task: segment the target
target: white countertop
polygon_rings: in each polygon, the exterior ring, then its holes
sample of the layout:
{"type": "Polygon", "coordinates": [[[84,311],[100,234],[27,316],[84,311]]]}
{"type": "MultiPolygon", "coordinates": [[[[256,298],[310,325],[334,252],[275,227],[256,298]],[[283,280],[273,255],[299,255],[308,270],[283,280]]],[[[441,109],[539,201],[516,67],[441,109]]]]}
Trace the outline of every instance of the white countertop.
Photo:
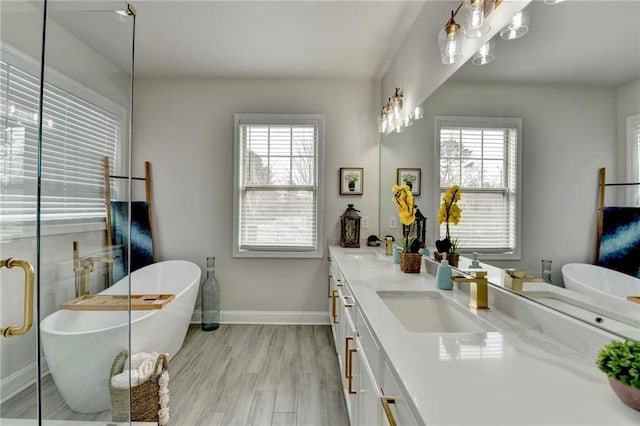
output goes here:
{"type": "Polygon", "coordinates": [[[460,290],[444,291],[436,289],[435,278],[424,271],[424,263],[420,274],[405,274],[380,250],[374,248],[350,249],[331,247],[331,255],[351,287],[354,296],[395,375],[413,401],[415,411],[427,425],[640,425],[640,413],[623,404],[609,387],[606,376],[597,369],[594,359],[589,359],[495,309],[477,311],[467,307],[470,297],[460,290]],[[375,292],[381,290],[435,290],[494,326],[499,331],[482,333],[419,333],[407,331],[375,292]],[[373,250],[382,255],[376,257],[359,255],[373,250]]]}

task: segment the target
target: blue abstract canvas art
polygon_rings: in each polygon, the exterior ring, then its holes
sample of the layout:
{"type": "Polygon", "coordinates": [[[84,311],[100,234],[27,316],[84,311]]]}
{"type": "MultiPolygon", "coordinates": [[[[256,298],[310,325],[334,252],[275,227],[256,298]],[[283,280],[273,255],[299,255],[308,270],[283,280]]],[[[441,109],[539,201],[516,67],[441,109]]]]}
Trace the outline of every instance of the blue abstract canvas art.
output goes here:
{"type": "Polygon", "coordinates": [[[598,261],[599,265],[640,278],[640,208],[634,207],[605,207],[603,212],[604,216],[603,223],[603,233],[600,248],[600,253],[598,261]]]}
{"type": "MultiPolygon", "coordinates": [[[[153,249],[147,202],[132,202],[131,205],[131,272],[153,263],[153,249]]],[[[114,261],[113,268],[113,277],[114,283],[126,276],[127,272],[128,252],[127,253],[128,242],[127,238],[128,234],[128,202],[110,202],[111,209],[112,249],[114,261]]]]}

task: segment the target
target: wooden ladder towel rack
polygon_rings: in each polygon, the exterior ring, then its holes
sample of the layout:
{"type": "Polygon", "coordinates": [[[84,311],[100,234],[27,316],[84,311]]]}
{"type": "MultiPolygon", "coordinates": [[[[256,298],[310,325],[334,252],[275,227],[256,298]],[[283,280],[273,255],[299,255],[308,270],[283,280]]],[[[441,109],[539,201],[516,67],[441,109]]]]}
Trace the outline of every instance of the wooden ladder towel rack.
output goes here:
{"type": "MultiPolygon", "coordinates": [[[[153,227],[151,181],[151,165],[149,161],[145,161],[144,165],[145,171],[145,178],[113,175],[110,174],[109,156],[105,156],[103,160],[104,172],[104,190],[106,213],[106,230],[107,252],[107,257],[112,261],[108,263],[108,274],[109,286],[113,285],[113,255],[112,251],[113,241],[113,237],[111,227],[112,220],[111,215],[111,192],[110,187],[111,179],[122,179],[141,180],[145,181],[145,195],[148,209],[149,229],[153,234],[153,227]]],[[[152,253],[155,253],[154,244],[152,239],[152,253]]]]}
{"type": "Polygon", "coordinates": [[[605,192],[605,188],[609,186],[636,186],[640,185],[640,182],[622,183],[606,183],[606,171],[604,167],[599,169],[599,205],[598,212],[597,235],[597,243],[596,258],[594,264],[598,264],[600,256],[600,249],[603,231],[604,214],[605,192]]]}

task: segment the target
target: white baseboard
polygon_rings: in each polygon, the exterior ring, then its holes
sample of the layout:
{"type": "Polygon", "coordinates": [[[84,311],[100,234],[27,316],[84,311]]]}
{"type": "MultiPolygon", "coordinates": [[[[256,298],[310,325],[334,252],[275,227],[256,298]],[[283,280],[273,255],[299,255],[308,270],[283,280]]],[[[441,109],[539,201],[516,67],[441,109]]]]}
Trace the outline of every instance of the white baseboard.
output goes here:
{"type": "MultiPolygon", "coordinates": [[[[0,404],[5,402],[23,390],[35,383],[36,371],[36,364],[35,361],[25,367],[6,377],[0,381],[0,404]]],[[[46,362],[43,356],[41,360],[42,377],[46,376],[49,372],[46,362]]]]}
{"type": "MultiPolygon", "coordinates": [[[[324,311],[256,311],[234,310],[229,310],[220,312],[220,324],[270,324],[293,325],[330,325],[328,312],[324,311]]],[[[194,311],[191,323],[200,324],[200,311],[194,311]]]]}

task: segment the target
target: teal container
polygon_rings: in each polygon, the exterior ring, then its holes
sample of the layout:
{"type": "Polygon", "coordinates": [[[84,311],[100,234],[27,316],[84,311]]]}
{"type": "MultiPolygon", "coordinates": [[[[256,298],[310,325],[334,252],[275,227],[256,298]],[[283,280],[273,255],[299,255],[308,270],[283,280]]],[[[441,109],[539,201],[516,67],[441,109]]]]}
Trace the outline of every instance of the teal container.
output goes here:
{"type": "Polygon", "coordinates": [[[393,256],[392,261],[394,264],[399,264],[400,262],[400,253],[402,249],[400,247],[394,246],[393,252],[393,256]]]}
{"type": "Polygon", "coordinates": [[[437,288],[443,290],[451,290],[453,287],[453,282],[451,281],[451,277],[452,271],[446,259],[443,259],[437,269],[436,276],[437,288]]]}

